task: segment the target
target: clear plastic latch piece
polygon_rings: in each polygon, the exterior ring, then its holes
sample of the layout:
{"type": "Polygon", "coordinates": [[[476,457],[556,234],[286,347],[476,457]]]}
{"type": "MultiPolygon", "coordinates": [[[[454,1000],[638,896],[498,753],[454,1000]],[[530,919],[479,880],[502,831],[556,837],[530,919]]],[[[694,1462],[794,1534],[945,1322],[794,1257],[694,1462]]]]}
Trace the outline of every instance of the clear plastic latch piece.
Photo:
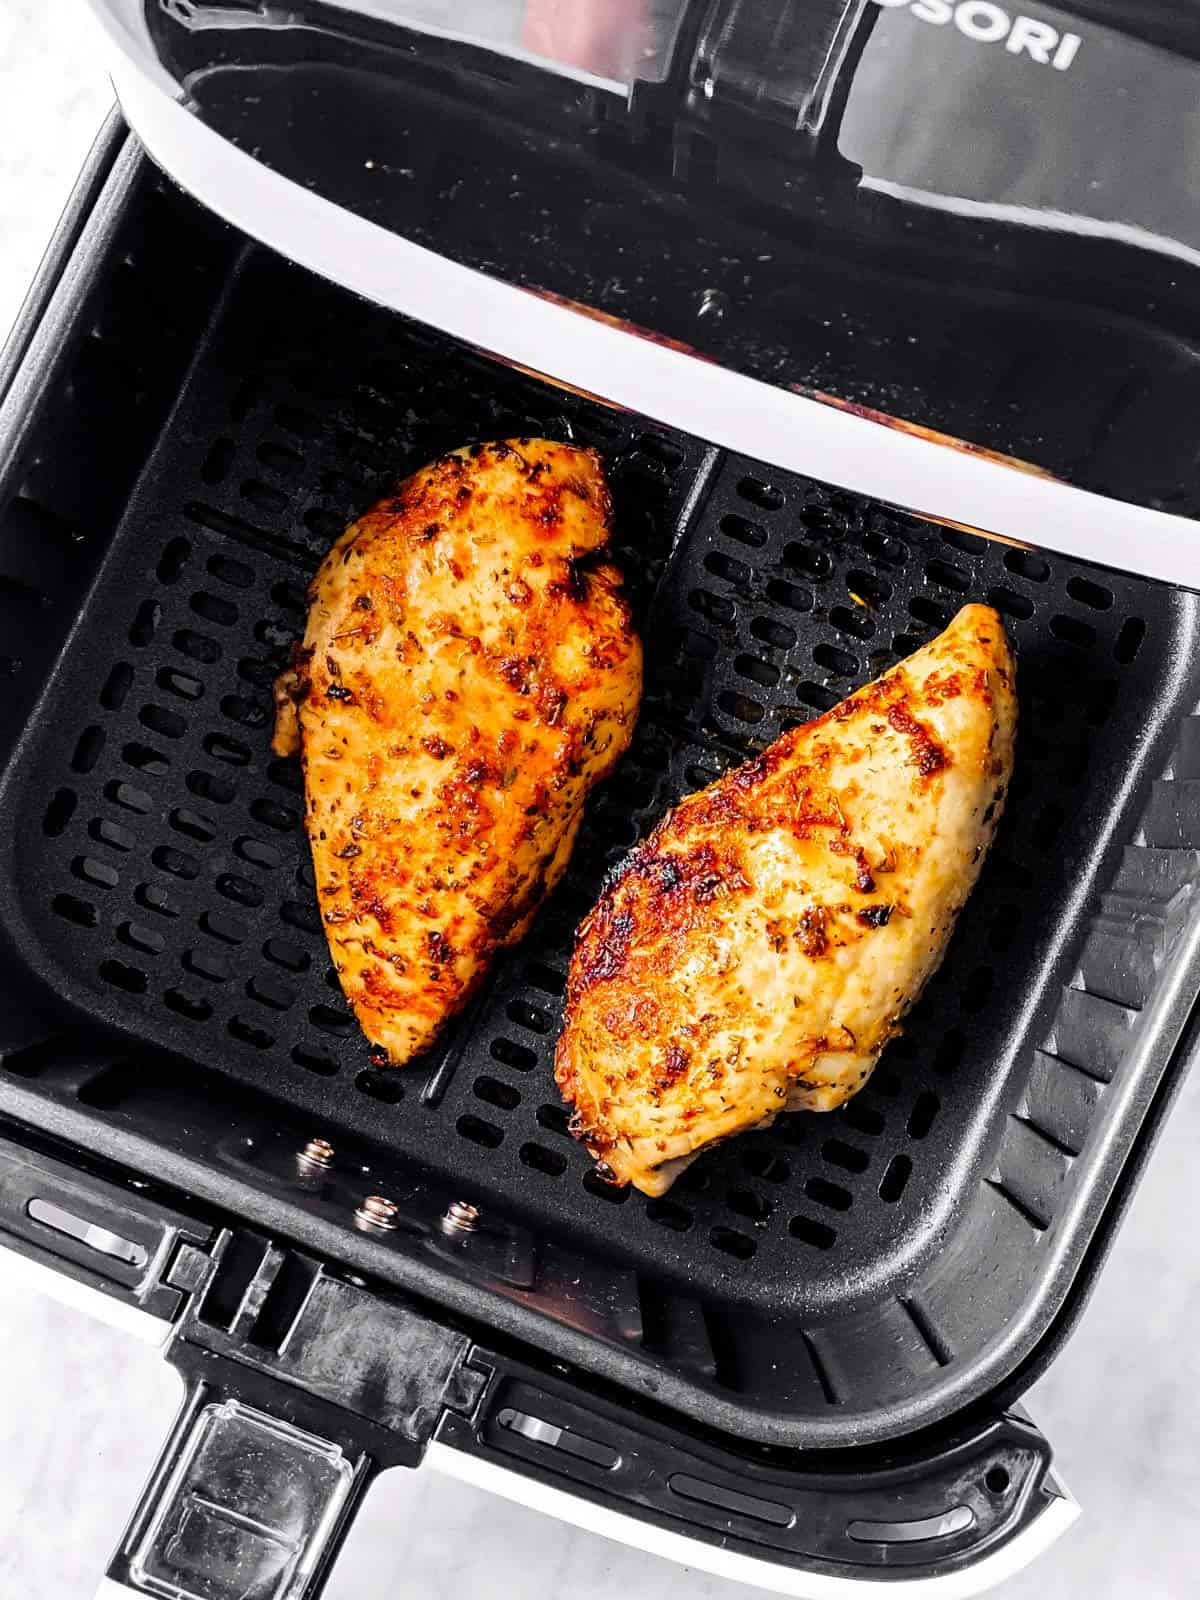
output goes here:
{"type": "Polygon", "coordinates": [[[154,1509],[129,1556],[129,1575],[142,1592],[178,1600],[297,1600],[310,1591],[314,1575],[355,1491],[356,1465],[338,1446],[231,1398],[203,1406],[196,1414],[161,1484],[154,1509]]]}

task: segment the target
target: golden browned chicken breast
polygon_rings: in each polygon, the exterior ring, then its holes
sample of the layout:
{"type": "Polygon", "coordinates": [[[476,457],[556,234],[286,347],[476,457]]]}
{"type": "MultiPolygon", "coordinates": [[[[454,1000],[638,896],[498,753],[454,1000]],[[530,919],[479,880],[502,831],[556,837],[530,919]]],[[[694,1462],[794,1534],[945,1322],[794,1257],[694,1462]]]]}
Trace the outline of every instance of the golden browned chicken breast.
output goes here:
{"type": "Polygon", "coordinates": [[[519,939],[568,862],[590,787],[608,774],[630,741],[641,695],[641,652],[614,567],[607,561],[611,503],[596,453],[554,442],[526,439],[459,450],[414,475],[347,530],[323,562],[310,588],[310,611],[303,647],[277,687],[276,752],[302,751],[307,799],[306,815],[321,913],[342,987],[367,1036],[392,1063],[402,1064],[429,1046],[446,1019],[463,1005],[499,947],[519,939]]]}
{"type": "Polygon", "coordinates": [[[834,1110],[860,1088],[945,951],[958,912],[972,889],[1001,814],[1011,770],[1016,720],[1015,666],[1000,618],[992,609],[971,604],[929,645],[813,722],[787,732],[762,754],[681,802],[627,858],[581,928],[569,972],[565,1027],[555,1055],[557,1084],[575,1109],[573,1128],[617,1181],[659,1196],[702,1148],[794,1109],[834,1110]]]}

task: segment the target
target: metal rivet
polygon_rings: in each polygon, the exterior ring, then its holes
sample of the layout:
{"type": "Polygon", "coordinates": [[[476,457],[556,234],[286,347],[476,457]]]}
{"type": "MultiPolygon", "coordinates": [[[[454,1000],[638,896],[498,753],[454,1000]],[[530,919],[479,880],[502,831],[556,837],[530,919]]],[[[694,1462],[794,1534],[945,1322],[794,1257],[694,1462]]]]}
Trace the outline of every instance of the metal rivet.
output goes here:
{"type": "Polygon", "coordinates": [[[449,1231],[472,1232],[478,1227],[481,1213],[478,1207],[468,1202],[455,1200],[450,1203],[445,1212],[442,1221],[443,1228],[449,1231]]]}
{"type": "Polygon", "coordinates": [[[354,1214],[356,1223],[361,1227],[385,1230],[392,1230],[398,1225],[396,1220],[398,1209],[395,1203],[383,1196],[371,1195],[364,1199],[354,1214]]]}
{"type": "Polygon", "coordinates": [[[334,1156],[334,1147],[323,1138],[313,1138],[308,1141],[297,1157],[298,1163],[304,1168],[329,1168],[332,1164],[334,1156]]]}

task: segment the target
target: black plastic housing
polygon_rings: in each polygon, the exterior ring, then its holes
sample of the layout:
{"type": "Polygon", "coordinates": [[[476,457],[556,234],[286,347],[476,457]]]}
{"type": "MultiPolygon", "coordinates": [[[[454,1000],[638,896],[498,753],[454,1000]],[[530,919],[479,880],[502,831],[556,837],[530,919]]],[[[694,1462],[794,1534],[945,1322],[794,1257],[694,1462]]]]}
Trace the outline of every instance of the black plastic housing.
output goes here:
{"type": "Polygon", "coordinates": [[[1031,1368],[1041,1339],[1075,1307],[1104,1217],[1121,1203],[1145,1113],[1185,1064],[1180,1041],[1197,988],[1195,885],[1200,863],[1194,595],[979,539],[718,453],[503,368],[290,268],[164,186],[131,144],[118,159],[1,402],[0,587],[12,689],[0,704],[5,959],[0,1111],[507,1335],[684,1413],[733,1440],[847,1449],[946,1423],[1031,1368]],[[467,438],[537,430],[596,442],[611,463],[621,552],[650,649],[645,716],[636,751],[595,804],[568,883],[433,1060],[400,1075],[375,1072],[329,981],[295,804],[296,774],[268,757],[269,679],[302,620],[302,583],[339,527],[404,470],[467,438]],[[1001,606],[1020,650],[1022,733],[1009,819],[938,980],[866,1091],[834,1118],[796,1116],[706,1157],[658,1204],[598,1186],[564,1129],[547,1058],[570,934],[605,868],[672,798],[911,650],[972,597],[1001,606]],[[392,1197],[401,1225],[383,1238],[354,1224],[366,1192],[392,1197]],[[336,1165],[315,1185],[296,1170],[296,1152],[317,1133],[337,1147],[336,1165]],[[453,1198],[481,1205],[487,1227],[454,1239],[439,1224],[453,1198]]]}

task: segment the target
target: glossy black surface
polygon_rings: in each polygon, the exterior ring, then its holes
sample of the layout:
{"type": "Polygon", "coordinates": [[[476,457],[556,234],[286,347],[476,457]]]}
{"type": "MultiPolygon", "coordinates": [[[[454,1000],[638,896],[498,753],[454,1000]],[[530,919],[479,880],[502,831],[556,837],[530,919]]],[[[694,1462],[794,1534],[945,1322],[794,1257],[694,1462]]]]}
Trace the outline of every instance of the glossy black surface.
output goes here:
{"type": "Polygon", "coordinates": [[[562,297],[775,384],[835,397],[1035,463],[1080,485],[1191,516],[1197,508],[1195,414],[1200,393],[1200,214],[1190,180],[1197,154],[1196,17],[1186,8],[1084,0],[1072,8],[946,0],[717,0],[683,7],[634,0],[572,11],[514,0],[501,27],[489,8],[461,7],[463,32],[504,34],[504,50],[420,31],[446,8],[424,3],[309,4],[280,13],[194,0],[103,0],[141,30],[197,115],[269,166],[387,228],[513,283],[562,297]]]}

